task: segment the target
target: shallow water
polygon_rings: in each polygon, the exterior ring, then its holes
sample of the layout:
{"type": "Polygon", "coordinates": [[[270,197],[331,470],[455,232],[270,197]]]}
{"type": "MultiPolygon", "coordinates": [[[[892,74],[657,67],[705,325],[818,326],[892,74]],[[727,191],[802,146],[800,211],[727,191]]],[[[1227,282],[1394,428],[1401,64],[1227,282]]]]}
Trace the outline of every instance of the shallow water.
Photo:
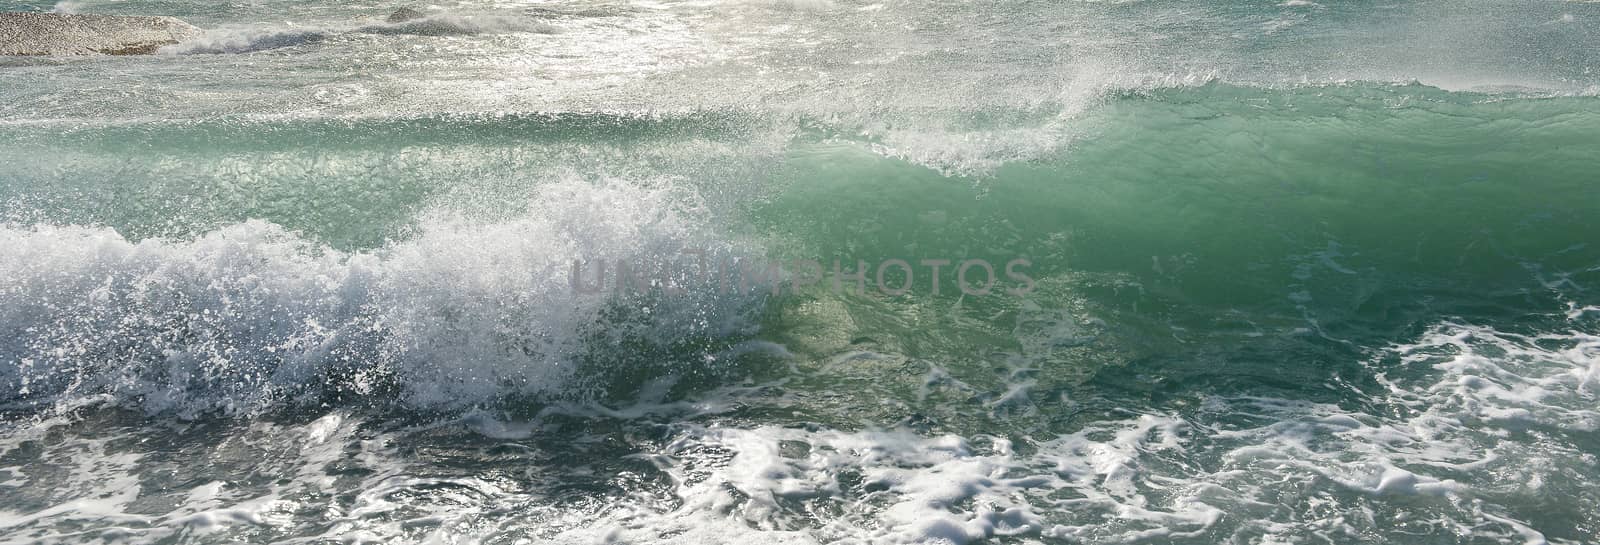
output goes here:
{"type": "Polygon", "coordinates": [[[1591,543],[1600,536],[1600,276],[1597,101],[1600,4],[1569,2],[1394,3],[697,1],[693,2],[460,2],[421,6],[428,19],[388,25],[392,5],[87,1],[45,5],[0,0],[0,9],[177,15],[209,32],[152,56],[0,59],[0,414],[0,543],[1591,543]],[[984,295],[956,274],[967,259],[991,264],[996,284],[984,295]],[[615,290],[621,263],[655,284],[615,290]],[[575,289],[609,263],[608,290],[575,289]]]}

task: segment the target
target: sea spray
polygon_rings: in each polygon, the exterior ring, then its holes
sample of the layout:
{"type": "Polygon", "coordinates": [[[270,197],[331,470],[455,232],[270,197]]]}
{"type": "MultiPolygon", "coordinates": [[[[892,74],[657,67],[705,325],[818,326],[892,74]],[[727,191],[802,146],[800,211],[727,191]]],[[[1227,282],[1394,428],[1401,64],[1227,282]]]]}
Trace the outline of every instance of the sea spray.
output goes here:
{"type": "Polygon", "coordinates": [[[668,185],[558,181],[539,187],[524,216],[500,223],[479,224],[443,216],[425,222],[416,238],[370,252],[343,252],[304,239],[269,223],[245,222],[190,240],[128,240],[105,228],[38,226],[4,228],[4,274],[11,279],[0,324],[11,333],[3,345],[7,398],[14,404],[54,404],[85,396],[107,395],[152,411],[250,413],[275,406],[394,391],[400,403],[424,407],[492,403],[501,395],[561,392],[582,360],[587,334],[596,327],[643,342],[667,344],[696,336],[717,337],[735,333],[758,298],[691,286],[693,292],[667,301],[672,305],[610,324],[605,309],[620,304],[610,297],[568,291],[562,266],[576,254],[644,262],[686,246],[734,248],[686,214],[681,192],[668,185]]]}

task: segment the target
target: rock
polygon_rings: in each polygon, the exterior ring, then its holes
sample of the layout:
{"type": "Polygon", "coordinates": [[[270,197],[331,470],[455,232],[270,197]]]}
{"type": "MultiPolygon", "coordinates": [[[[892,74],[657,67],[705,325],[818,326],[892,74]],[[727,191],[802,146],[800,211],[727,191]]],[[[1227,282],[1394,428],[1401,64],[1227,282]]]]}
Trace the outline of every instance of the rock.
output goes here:
{"type": "Polygon", "coordinates": [[[393,24],[402,23],[427,17],[422,13],[412,9],[403,7],[391,14],[386,20],[387,23],[393,24]]]}
{"type": "Polygon", "coordinates": [[[135,55],[152,53],[161,47],[202,35],[202,30],[178,19],[166,17],[122,16],[18,12],[0,12],[0,56],[83,55],[103,54],[110,55],[135,55]]]}

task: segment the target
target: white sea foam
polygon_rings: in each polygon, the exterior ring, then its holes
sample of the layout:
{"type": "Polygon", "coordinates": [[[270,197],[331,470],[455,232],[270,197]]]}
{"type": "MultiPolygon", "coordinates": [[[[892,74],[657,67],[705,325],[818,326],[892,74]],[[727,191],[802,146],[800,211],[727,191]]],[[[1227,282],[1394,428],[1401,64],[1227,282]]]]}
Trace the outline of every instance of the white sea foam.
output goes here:
{"type": "Polygon", "coordinates": [[[1453,526],[1486,538],[1529,543],[1564,543],[1530,520],[1538,496],[1568,471],[1590,471],[1597,461],[1572,441],[1593,426],[1600,339],[1578,332],[1533,336],[1506,334],[1488,328],[1445,323],[1414,343],[1396,347],[1371,363],[1390,391],[1376,399],[1371,412],[1307,401],[1253,397],[1214,397],[1190,415],[1152,413],[1092,424],[1077,433],[1033,442],[1021,455],[1006,438],[929,436],[902,430],[858,431],[685,426],[674,442],[648,458],[676,481],[680,507],[670,512],[632,513],[603,534],[627,542],[727,542],[757,531],[788,541],[843,543],[967,543],[1004,535],[1036,536],[1077,542],[1224,541],[1290,543],[1318,540],[1340,541],[1453,526]],[[1547,425],[1551,431],[1536,444],[1505,440],[1506,432],[1547,425]],[[805,513],[842,508],[844,514],[819,525],[809,522],[805,513]]]}
{"type": "Polygon", "coordinates": [[[61,14],[72,14],[79,13],[84,7],[83,2],[72,0],[61,0],[52,7],[51,12],[61,14]]]}
{"type": "MultiPolygon", "coordinates": [[[[633,407],[597,410],[593,404],[556,407],[529,421],[483,412],[418,428],[362,432],[360,420],[338,410],[298,426],[254,421],[209,456],[224,463],[245,463],[275,477],[268,485],[239,486],[215,479],[175,493],[174,507],[161,514],[139,514],[128,501],[142,492],[136,476],[145,460],[125,453],[128,440],[75,440],[48,447],[53,464],[78,468],[46,508],[0,515],[14,542],[50,538],[59,524],[122,525],[130,529],[106,535],[152,540],[185,533],[241,536],[258,527],[318,538],[418,542],[521,537],[530,543],[974,543],[1001,537],[1102,543],[1193,542],[1313,543],[1389,539],[1443,531],[1514,543],[1571,543],[1571,529],[1540,526],[1541,496],[1574,497],[1568,471],[1593,471],[1597,459],[1574,441],[1592,430],[1600,343],[1581,322],[1572,333],[1523,335],[1458,323],[1442,323],[1415,341],[1378,354],[1368,363],[1384,385],[1369,401],[1352,406],[1265,397],[1211,397],[1189,412],[1150,412],[1092,422],[1075,432],[1052,437],[963,436],[898,429],[837,430],[822,426],[728,425],[714,416],[759,399],[759,385],[727,387],[696,403],[663,401],[657,392],[633,407]],[[559,468],[565,477],[589,475],[591,463],[642,463],[611,478],[628,493],[593,501],[571,499],[571,487],[544,488],[540,477],[511,478],[503,472],[538,467],[538,436],[570,417],[599,421],[663,418],[671,431],[618,460],[587,459],[559,468]],[[407,447],[436,434],[468,432],[500,445],[485,472],[439,473],[407,447]],[[1535,433],[1539,441],[1508,440],[1509,433],[1535,433]]],[[[11,449],[70,422],[58,419],[5,436],[0,448],[11,449]]],[[[563,442],[562,449],[604,444],[607,438],[581,435],[563,442]]],[[[7,467],[6,487],[28,486],[32,475],[7,467]]]]}
{"type": "Polygon", "coordinates": [[[664,181],[647,183],[558,181],[538,187],[521,217],[485,223],[441,212],[421,221],[419,236],[370,252],[342,252],[260,221],[242,222],[191,240],[129,240],[107,228],[37,225],[0,228],[0,276],[11,279],[0,293],[0,385],[7,400],[53,404],[102,393],[155,410],[251,412],[281,402],[329,394],[331,388],[355,395],[373,395],[395,386],[408,404],[456,406],[487,402],[500,395],[558,392],[595,341],[658,344],[738,333],[756,299],[687,282],[681,295],[618,308],[612,293],[577,293],[570,284],[574,260],[628,261],[641,266],[678,257],[681,249],[728,251],[735,246],[723,240],[697,211],[694,195],[664,181]]]}
{"type": "Polygon", "coordinates": [[[312,44],[327,40],[334,35],[334,31],[321,28],[283,27],[277,26],[231,26],[209,29],[195,38],[161,48],[158,53],[175,55],[192,54],[229,54],[246,53],[312,44]]]}

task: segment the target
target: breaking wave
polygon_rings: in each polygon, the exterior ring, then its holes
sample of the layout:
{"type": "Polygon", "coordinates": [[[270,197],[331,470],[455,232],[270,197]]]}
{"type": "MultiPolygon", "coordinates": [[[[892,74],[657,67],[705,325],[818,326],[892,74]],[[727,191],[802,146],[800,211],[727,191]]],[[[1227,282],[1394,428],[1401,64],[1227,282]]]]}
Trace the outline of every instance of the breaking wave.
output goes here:
{"type": "Polygon", "coordinates": [[[536,397],[568,388],[591,344],[636,343],[639,349],[682,347],[691,355],[713,340],[740,334],[758,299],[697,288],[686,278],[686,293],[657,305],[619,304],[614,294],[575,292],[570,279],[574,260],[626,261],[642,265],[676,257],[682,249],[731,251],[738,247],[698,221],[693,194],[666,183],[629,184],[564,181],[540,186],[521,217],[483,224],[442,213],[422,222],[417,237],[368,252],[341,252],[260,220],[244,222],[185,240],[129,240],[108,228],[38,225],[0,228],[0,274],[11,280],[0,294],[0,396],[13,406],[49,405],[102,395],[152,411],[251,413],[282,403],[324,402],[337,398],[392,397],[404,404],[423,407],[466,407],[514,394],[536,397]]]}

